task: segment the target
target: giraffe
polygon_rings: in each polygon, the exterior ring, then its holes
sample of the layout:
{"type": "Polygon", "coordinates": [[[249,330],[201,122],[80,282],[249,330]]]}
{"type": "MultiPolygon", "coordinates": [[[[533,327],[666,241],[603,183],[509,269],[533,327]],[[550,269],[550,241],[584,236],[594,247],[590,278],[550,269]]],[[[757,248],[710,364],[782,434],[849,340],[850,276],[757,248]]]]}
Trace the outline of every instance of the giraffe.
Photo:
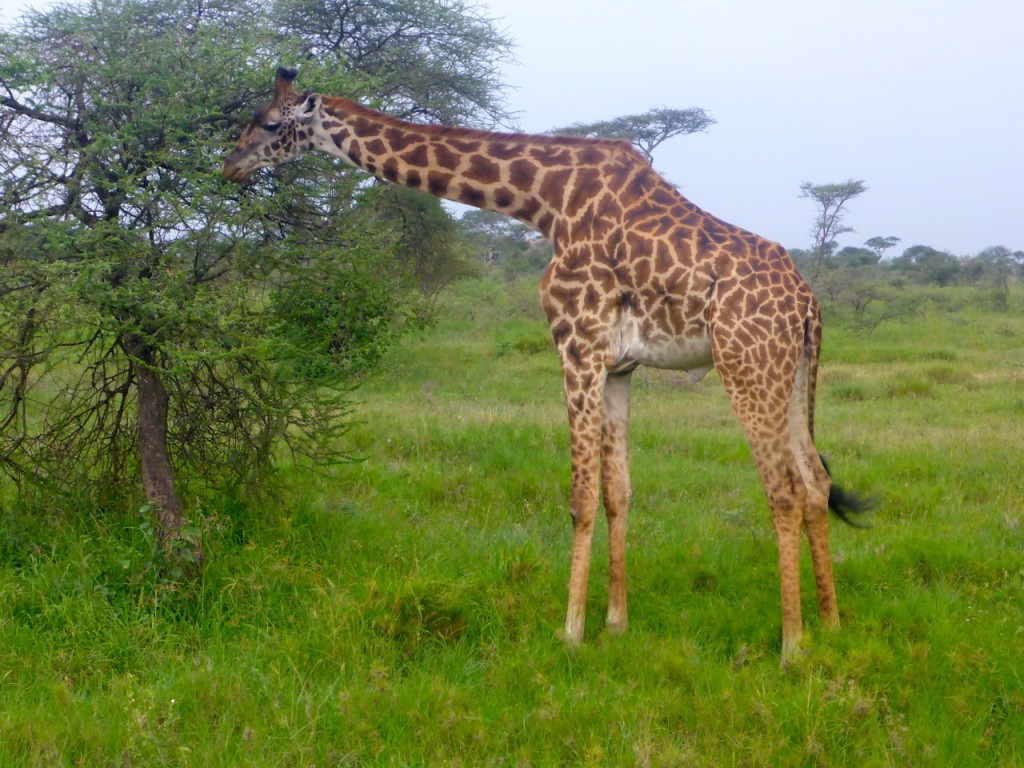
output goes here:
{"type": "Polygon", "coordinates": [[[777,539],[782,609],[782,659],[787,660],[798,651],[802,630],[798,561],[802,527],[808,535],[821,621],[826,628],[839,625],[828,538],[828,510],[847,522],[869,505],[834,486],[813,441],[815,391],[823,324],[817,301],[783,247],[717,219],[688,201],[626,141],[492,132],[406,122],[369,109],[348,99],[294,90],[295,69],[278,68],[271,102],[260,105],[221,169],[228,180],[241,183],[257,169],[277,165],[309,150],[325,151],[386,181],[513,217],[533,227],[554,244],[554,254],[540,282],[539,294],[562,365],[571,437],[571,511],[573,536],[564,639],[571,645],[582,643],[593,528],[602,498],[609,531],[609,588],[606,631],[617,634],[627,629],[625,542],[631,492],[628,444],[631,375],[641,365],[687,371],[695,382],[713,369],[718,372],[750,446],[766,494],[777,539]]]}

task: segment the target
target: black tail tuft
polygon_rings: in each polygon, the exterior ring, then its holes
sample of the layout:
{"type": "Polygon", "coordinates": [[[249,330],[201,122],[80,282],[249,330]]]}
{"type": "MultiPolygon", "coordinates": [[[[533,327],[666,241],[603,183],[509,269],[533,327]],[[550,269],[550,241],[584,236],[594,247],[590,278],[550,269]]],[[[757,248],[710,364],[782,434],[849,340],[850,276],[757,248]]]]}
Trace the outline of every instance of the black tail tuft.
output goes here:
{"type": "MultiPolygon", "coordinates": [[[[828,507],[838,518],[851,527],[860,528],[870,528],[870,524],[858,522],[854,517],[868,512],[877,506],[877,500],[872,497],[863,497],[851,492],[844,490],[836,485],[832,485],[828,501],[828,507]]],[[[821,457],[822,462],[827,472],[831,473],[825,459],[821,457]]]]}

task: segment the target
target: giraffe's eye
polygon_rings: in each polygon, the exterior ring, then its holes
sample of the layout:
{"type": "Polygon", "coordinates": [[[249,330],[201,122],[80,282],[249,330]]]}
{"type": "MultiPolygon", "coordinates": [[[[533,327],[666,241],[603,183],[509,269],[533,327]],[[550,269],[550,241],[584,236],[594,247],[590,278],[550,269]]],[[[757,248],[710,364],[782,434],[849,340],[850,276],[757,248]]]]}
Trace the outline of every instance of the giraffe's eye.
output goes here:
{"type": "Polygon", "coordinates": [[[263,125],[264,129],[270,132],[276,132],[280,128],[281,124],[277,122],[268,122],[263,125]]]}

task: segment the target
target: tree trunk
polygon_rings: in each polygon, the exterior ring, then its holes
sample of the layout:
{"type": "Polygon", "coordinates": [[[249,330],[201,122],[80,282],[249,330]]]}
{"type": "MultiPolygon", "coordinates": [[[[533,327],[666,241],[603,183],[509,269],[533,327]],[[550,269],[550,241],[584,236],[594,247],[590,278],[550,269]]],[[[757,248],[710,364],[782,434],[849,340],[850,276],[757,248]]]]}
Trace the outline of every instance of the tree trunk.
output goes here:
{"type": "Polygon", "coordinates": [[[148,502],[154,506],[158,542],[161,552],[184,570],[190,570],[201,563],[202,551],[200,541],[194,537],[184,537],[183,530],[186,522],[181,503],[175,489],[174,472],[168,449],[168,394],[157,374],[150,368],[139,362],[133,361],[133,369],[137,391],[137,436],[142,484],[148,502]]]}

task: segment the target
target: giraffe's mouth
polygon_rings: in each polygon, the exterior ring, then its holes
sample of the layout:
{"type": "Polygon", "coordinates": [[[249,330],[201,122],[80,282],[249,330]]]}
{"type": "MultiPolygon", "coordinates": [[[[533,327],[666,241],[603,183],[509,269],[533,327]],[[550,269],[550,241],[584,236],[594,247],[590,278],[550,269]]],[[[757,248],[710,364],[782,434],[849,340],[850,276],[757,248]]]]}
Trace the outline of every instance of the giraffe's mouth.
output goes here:
{"type": "Polygon", "coordinates": [[[237,163],[232,162],[230,155],[224,162],[222,166],[222,174],[226,180],[236,183],[241,183],[245,181],[250,174],[237,163]]]}

